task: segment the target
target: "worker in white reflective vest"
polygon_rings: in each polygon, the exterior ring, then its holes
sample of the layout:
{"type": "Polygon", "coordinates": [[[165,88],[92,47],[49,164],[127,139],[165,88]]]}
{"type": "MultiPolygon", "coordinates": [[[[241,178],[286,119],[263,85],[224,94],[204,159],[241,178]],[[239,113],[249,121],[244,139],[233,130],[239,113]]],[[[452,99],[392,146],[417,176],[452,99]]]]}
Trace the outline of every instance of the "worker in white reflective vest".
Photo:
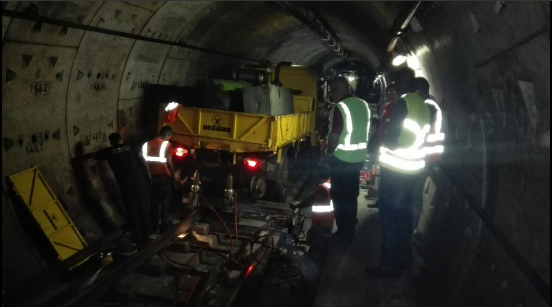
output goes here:
{"type": "Polygon", "coordinates": [[[330,170],[328,164],[319,164],[316,169],[316,181],[321,183],[320,184],[309,197],[301,202],[294,202],[290,205],[291,209],[297,209],[301,210],[312,206],[312,227],[317,227],[329,229],[330,231],[334,224],[334,208],[330,193],[331,186],[330,175],[330,170]]]}
{"type": "Polygon", "coordinates": [[[159,134],[156,138],[145,143],[142,148],[142,155],[147,162],[150,173],[152,177],[152,183],[150,191],[151,197],[151,209],[152,227],[154,234],[158,229],[162,233],[169,229],[172,224],[169,218],[169,205],[171,197],[172,187],[175,180],[175,174],[172,159],[172,146],[170,142],[173,132],[171,127],[166,126],[161,128],[159,134]]]}
{"type": "Polygon", "coordinates": [[[315,173],[315,179],[319,186],[314,190],[312,194],[302,201],[295,201],[289,206],[295,210],[300,209],[312,208],[312,223],[306,235],[306,240],[309,246],[306,257],[300,257],[299,262],[303,277],[305,280],[306,289],[306,294],[314,300],[316,298],[317,286],[319,283],[326,256],[328,253],[328,240],[334,224],[334,218],[333,205],[330,194],[331,183],[330,178],[330,169],[327,164],[323,163],[317,165],[315,173]]]}
{"type": "Polygon", "coordinates": [[[386,126],[384,141],[380,149],[381,177],[379,195],[379,214],[382,233],[382,262],[379,266],[366,269],[367,275],[375,277],[398,276],[412,265],[412,253],[410,245],[410,240],[413,233],[413,201],[422,198],[422,189],[418,189],[420,180],[423,180],[423,174],[425,166],[425,155],[423,148],[427,135],[430,129],[430,109],[416,92],[414,71],[405,66],[393,75],[401,96],[396,102],[389,121],[386,126]]]}
{"type": "Polygon", "coordinates": [[[368,154],[368,144],[370,132],[371,114],[369,105],[363,100],[351,95],[348,81],[343,77],[339,77],[331,82],[330,98],[336,105],[330,115],[330,131],[328,139],[327,158],[330,165],[332,184],[330,191],[333,203],[336,222],[338,230],[333,236],[338,242],[347,244],[351,242],[355,234],[355,227],[357,223],[357,199],[359,195],[359,175],[368,154]]]}
{"type": "Polygon", "coordinates": [[[424,147],[424,151],[426,154],[426,162],[431,163],[437,162],[441,160],[441,157],[444,152],[444,145],[445,135],[443,131],[443,115],[436,98],[430,95],[430,85],[427,79],[419,76],[416,80],[416,91],[424,100],[430,109],[431,114],[430,119],[430,130],[426,138],[426,141],[424,147]]]}

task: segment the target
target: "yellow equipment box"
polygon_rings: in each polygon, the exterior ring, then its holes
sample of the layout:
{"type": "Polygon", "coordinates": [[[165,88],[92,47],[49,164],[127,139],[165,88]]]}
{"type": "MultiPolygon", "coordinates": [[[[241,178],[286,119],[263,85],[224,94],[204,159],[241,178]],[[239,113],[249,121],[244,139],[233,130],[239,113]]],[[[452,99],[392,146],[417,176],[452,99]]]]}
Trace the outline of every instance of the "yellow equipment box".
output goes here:
{"type": "MultiPolygon", "coordinates": [[[[291,89],[295,91],[300,91],[300,94],[293,96],[295,108],[295,113],[310,111],[315,113],[311,116],[310,131],[310,142],[311,146],[317,146],[318,142],[316,131],[316,103],[318,100],[318,76],[314,67],[308,66],[294,65],[292,66],[284,66],[280,67],[279,80],[278,80],[282,87],[291,89]],[[308,101],[307,104],[303,104],[303,107],[298,107],[297,100],[308,101]]],[[[272,85],[275,81],[276,75],[276,65],[272,65],[272,71],[270,74],[270,82],[272,85]]],[[[258,69],[264,71],[265,69],[258,69]]]]}
{"type": "MultiPolygon", "coordinates": [[[[311,128],[310,140],[311,146],[316,146],[318,142],[317,137],[315,132],[316,128],[316,112],[314,106],[310,101],[314,102],[318,101],[317,95],[318,97],[317,87],[318,77],[313,68],[305,66],[293,66],[291,67],[285,66],[280,68],[280,73],[279,80],[283,87],[301,91],[301,96],[294,96],[295,112],[312,111],[315,113],[311,116],[310,130],[311,128]],[[310,99],[309,104],[303,104],[303,106],[308,105],[309,109],[297,108],[297,100],[304,100],[306,99],[310,99]]],[[[270,77],[271,77],[271,82],[274,82],[275,76],[275,71],[274,69],[270,77]]]]}
{"type": "MultiPolygon", "coordinates": [[[[279,80],[283,87],[301,91],[301,96],[308,96],[313,98],[317,101],[317,82],[318,78],[315,72],[311,67],[303,66],[294,66],[290,67],[286,66],[280,67],[280,73],[279,80]]],[[[273,70],[270,77],[272,82],[274,82],[275,76],[275,71],[273,70]]]]}
{"type": "MultiPolygon", "coordinates": [[[[281,148],[287,145],[301,140],[310,134],[312,130],[311,125],[314,112],[308,111],[281,116],[272,116],[187,107],[179,106],[176,122],[165,123],[165,115],[164,106],[160,106],[160,115],[159,122],[169,126],[173,129],[173,140],[193,148],[205,148],[215,150],[222,150],[234,153],[255,152],[276,152],[281,148]]],[[[300,106],[305,110],[312,109],[312,98],[301,101],[294,99],[296,107],[300,106]]]]}
{"type": "Polygon", "coordinates": [[[35,167],[10,176],[9,178],[13,185],[15,191],[39,225],[62,261],[73,255],[87,246],[85,241],[55,195],[38,169],[35,167]]]}

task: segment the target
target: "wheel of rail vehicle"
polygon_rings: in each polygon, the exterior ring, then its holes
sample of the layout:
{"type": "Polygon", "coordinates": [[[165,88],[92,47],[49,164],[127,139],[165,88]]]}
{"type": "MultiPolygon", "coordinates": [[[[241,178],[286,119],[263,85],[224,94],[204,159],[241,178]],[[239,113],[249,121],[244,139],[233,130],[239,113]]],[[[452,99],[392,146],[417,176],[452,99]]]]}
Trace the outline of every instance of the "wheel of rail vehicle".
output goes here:
{"type": "Polygon", "coordinates": [[[267,184],[266,180],[263,176],[259,176],[257,175],[252,177],[250,184],[250,190],[252,194],[252,196],[256,199],[261,199],[266,196],[267,188],[267,184]]]}
{"type": "Polygon", "coordinates": [[[275,200],[280,202],[284,202],[287,195],[288,189],[290,185],[289,181],[291,177],[290,174],[291,169],[290,168],[290,158],[287,153],[283,155],[282,160],[279,167],[278,179],[276,183],[275,200]]]}

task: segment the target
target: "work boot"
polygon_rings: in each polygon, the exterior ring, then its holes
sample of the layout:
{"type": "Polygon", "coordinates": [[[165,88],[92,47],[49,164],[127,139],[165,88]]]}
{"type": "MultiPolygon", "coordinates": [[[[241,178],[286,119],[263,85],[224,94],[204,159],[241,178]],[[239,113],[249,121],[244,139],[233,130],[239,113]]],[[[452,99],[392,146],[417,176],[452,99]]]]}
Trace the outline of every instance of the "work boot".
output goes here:
{"type": "Polygon", "coordinates": [[[368,277],[377,278],[396,278],[401,276],[402,272],[400,268],[392,266],[386,265],[378,265],[380,266],[365,268],[365,272],[368,277]]]}

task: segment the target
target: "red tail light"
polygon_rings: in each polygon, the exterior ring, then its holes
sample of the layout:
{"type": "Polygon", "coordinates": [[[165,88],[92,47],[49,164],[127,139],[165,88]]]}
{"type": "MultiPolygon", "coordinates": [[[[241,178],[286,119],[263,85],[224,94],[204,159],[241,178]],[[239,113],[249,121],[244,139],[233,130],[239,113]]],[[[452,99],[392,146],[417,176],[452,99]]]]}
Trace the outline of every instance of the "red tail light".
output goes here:
{"type": "Polygon", "coordinates": [[[188,150],[182,147],[179,147],[175,148],[175,153],[174,151],[175,156],[180,157],[178,158],[183,158],[187,156],[188,154],[188,150]]]}
{"type": "Polygon", "coordinates": [[[255,264],[251,264],[247,271],[246,270],[245,278],[250,277],[248,276],[252,274],[250,273],[252,273],[255,266],[255,264]]]}
{"type": "Polygon", "coordinates": [[[246,158],[244,159],[244,163],[248,168],[252,169],[255,169],[261,165],[261,161],[259,159],[246,158]]]}

